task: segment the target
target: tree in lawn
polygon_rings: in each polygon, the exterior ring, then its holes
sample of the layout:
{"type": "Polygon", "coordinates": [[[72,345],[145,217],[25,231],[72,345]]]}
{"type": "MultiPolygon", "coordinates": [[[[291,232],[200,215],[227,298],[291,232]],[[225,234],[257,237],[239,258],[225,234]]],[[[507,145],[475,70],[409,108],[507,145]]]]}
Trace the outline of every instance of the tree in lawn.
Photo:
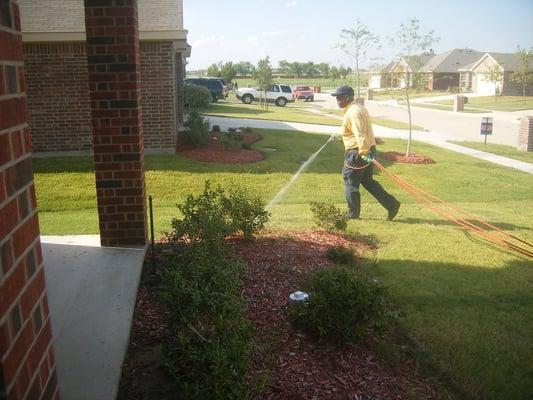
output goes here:
{"type": "Polygon", "coordinates": [[[207,69],[207,76],[212,77],[220,77],[221,75],[220,69],[220,65],[215,63],[212,63],[207,69]]]}
{"type": "Polygon", "coordinates": [[[227,82],[232,82],[232,80],[236,77],[237,73],[236,69],[234,65],[231,61],[229,61],[222,65],[221,69],[220,70],[220,74],[221,78],[225,80],[227,82]]]}
{"type": "MultiPolygon", "coordinates": [[[[398,47],[400,50],[399,58],[406,62],[405,73],[405,97],[409,119],[409,133],[406,154],[408,157],[411,153],[412,129],[412,119],[409,95],[408,89],[409,89],[411,80],[410,77],[419,74],[420,70],[423,65],[422,60],[419,54],[424,52],[431,48],[433,44],[439,41],[433,30],[422,34],[418,18],[412,18],[405,24],[401,22],[399,30],[396,33],[395,37],[390,39],[392,45],[398,47]]],[[[417,76],[414,82],[420,81],[417,76]]]]}
{"type": "Polygon", "coordinates": [[[234,65],[235,68],[238,76],[246,76],[252,74],[254,67],[249,61],[240,61],[234,65]]]}
{"type": "Polygon", "coordinates": [[[511,80],[515,83],[520,84],[522,87],[523,99],[525,105],[526,103],[526,91],[528,87],[533,84],[533,49],[525,50],[527,49],[521,49],[519,45],[515,54],[518,61],[517,69],[511,76],[511,80]]]}
{"type": "Polygon", "coordinates": [[[331,67],[329,70],[329,76],[332,80],[334,88],[336,85],[336,80],[340,78],[340,74],[339,69],[335,66],[331,66],[331,67]]]}
{"type": "Polygon", "coordinates": [[[368,50],[374,48],[379,48],[379,37],[368,30],[368,28],[358,19],[356,19],[354,27],[350,29],[342,29],[340,36],[341,42],[335,47],[339,48],[352,60],[355,74],[355,82],[352,82],[356,88],[357,97],[361,97],[360,90],[361,82],[360,67],[366,60],[368,50]]]}
{"type": "Polygon", "coordinates": [[[262,103],[265,110],[268,110],[268,104],[266,100],[266,91],[272,86],[273,82],[272,69],[268,55],[266,58],[259,60],[255,69],[253,73],[253,77],[257,86],[259,90],[264,92],[262,96],[264,100],[262,103]]]}
{"type": "Polygon", "coordinates": [[[494,84],[494,101],[497,102],[497,97],[499,94],[499,90],[498,85],[502,80],[504,75],[502,69],[499,64],[496,64],[491,67],[490,66],[484,74],[484,80],[490,82],[494,84]]]}

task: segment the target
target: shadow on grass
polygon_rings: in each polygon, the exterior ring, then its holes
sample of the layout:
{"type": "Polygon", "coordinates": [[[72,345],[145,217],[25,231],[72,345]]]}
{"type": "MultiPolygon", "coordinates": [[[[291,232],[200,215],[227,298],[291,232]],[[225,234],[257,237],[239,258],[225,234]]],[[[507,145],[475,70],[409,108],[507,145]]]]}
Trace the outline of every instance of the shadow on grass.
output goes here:
{"type": "Polygon", "coordinates": [[[434,374],[464,394],[464,398],[481,399],[520,399],[533,398],[533,387],[530,383],[533,370],[530,355],[533,350],[527,316],[533,311],[533,294],[531,285],[533,272],[531,259],[517,258],[497,268],[487,268],[482,265],[465,265],[453,263],[398,259],[380,260],[378,266],[380,270],[387,271],[385,283],[393,292],[401,313],[405,312],[406,317],[399,320],[402,326],[418,345],[416,351],[420,362],[434,374]],[[408,321],[414,321],[411,327],[408,321]]]}
{"type": "MultiPolygon", "coordinates": [[[[398,223],[413,224],[428,224],[440,226],[458,226],[453,222],[448,220],[442,219],[435,219],[413,218],[399,218],[394,221],[398,223]]],[[[531,228],[526,226],[519,226],[503,222],[485,221],[490,224],[500,229],[505,230],[531,230],[531,228]]],[[[486,227],[480,224],[476,220],[470,219],[464,219],[471,223],[476,225],[481,226],[485,229],[491,231],[496,231],[490,227],[486,227]]]]}

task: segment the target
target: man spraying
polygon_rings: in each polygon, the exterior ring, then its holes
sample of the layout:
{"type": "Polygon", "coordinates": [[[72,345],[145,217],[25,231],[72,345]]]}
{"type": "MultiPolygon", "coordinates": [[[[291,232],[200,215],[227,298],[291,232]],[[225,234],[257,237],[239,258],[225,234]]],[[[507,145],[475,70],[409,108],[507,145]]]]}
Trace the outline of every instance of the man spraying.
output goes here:
{"type": "Polygon", "coordinates": [[[341,86],[331,95],[336,97],[338,106],[345,111],[341,129],[341,136],[345,149],[345,156],[342,174],[344,182],[345,194],[348,205],[348,211],[346,217],[350,219],[359,219],[360,213],[360,196],[359,187],[361,183],[365,189],[376,198],[379,202],[388,212],[388,220],[392,220],[397,214],[401,203],[384,189],[378,182],[373,179],[373,165],[372,161],[376,155],[376,144],[368,111],[354,101],[354,90],[348,86],[341,86]]]}

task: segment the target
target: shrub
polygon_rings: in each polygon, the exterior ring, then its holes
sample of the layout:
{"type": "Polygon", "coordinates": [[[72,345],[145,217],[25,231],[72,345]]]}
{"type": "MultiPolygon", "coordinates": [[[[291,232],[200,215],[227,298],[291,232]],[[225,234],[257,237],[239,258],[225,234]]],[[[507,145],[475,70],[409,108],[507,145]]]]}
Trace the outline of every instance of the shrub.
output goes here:
{"type": "Polygon", "coordinates": [[[198,147],[205,146],[209,138],[209,122],[205,121],[203,117],[196,111],[191,111],[188,115],[187,121],[184,124],[186,128],[185,132],[185,136],[189,144],[190,144],[194,147],[198,147]]]}
{"type": "Polygon", "coordinates": [[[359,259],[355,253],[351,249],[341,246],[334,246],[327,249],[325,254],[327,258],[337,264],[345,265],[354,267],[359,265],[359,259]]]}
{"type": "Polygon", "coordinates": [[[269,219],[270,213],[264,209],[265,205],[264,201],[257,196],[252,195],[243,188],[239,187],[235,187],[230,189],[223,199],[223,203],[224,207],[228,212],[232,221],[235,231],[241,231],[245,239],[251,239],[253,235],[259,231],[269,219]]]}
{"type": "Polygon", "coordinates": [[[361,339],[370,328],[379,326],[383,319],[385,310],[382,291],[379,285],[363,272],[342,266],[318,271],[312,274],[304,286],[304,290],[309,293],[309,299],[303,304],[291,304],[290,312],[293,323],[316,336],[344,343],[354,343],[361,339]]]}
{"type": "Polygon", "coordinates": [[[184,87],[184,104],[187,109],[192,110],[196,109],[207,108],[212,99],[209,89],[203,86],[192,84],[185,84],[184,87]]]}
{"type": "Polygon", "coordinates": [[[217,136],[220,142],[224,149],[238,149],[243,148],[243,139],[241,134],[240,133],[232,132],[225,132],[217,136]]]}
{"type": "Polygon", "coordinates": [[[336,231],[334,230],[343,231],[346,229],[347,225],[346,219],[343,212],[332,204],[329,204],[322,202],[311,201],[310,204],[311,210],[314,216],[316,222],[318,226],[329,231],[336,231]]]}
{"type": "Polygon", "coordinates": [[[206,242],[212,245],[220,246],[225,238],[231,234],[234,230],[233,225],[225,208],[223,203],[224,193],[220,186],[212,190],[210,181],[206,181],[203,192],[197,196],[189,195],[186,199],[184,203],[177,206],[183,217],[182,219],[173,219],[172,224],[173,230],[168,237],[173,241],[191,240],[193,243],[202,242],[206,242]]]}
{"type": "Polygon", "coordinates": [[[195,243],[206,242],[213,246],[223,246],[224,238],[240,231],[248,239],[262,228],[269,217],[269,213],[264,210],[264,202],[258,197],[251,194],[242,188],[236,187],[226,191],[219,187],[212,189],[210,182],[206,180],[204,190],[199,196],[189,195],[184,203],[177,206],[183,215],[183,219],[172,219],[173,232],[168,236],[171,240],[176,241],[189,240],[195,243]]]}

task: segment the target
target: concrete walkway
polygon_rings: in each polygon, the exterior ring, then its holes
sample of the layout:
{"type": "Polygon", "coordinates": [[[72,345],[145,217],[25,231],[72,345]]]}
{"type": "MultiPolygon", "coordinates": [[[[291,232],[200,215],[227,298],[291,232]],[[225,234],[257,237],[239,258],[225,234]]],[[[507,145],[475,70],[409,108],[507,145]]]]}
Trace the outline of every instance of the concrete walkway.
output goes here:
{"type": "Polygon", "coordinates": [[[51,319],[61,400],[113,400],[117,397],[122,364],[127,350],[134,308],[145,252],[144,248],[101,248],[98,235],[87,236],[41,236],[44,257],[48,299],[51,319]]]}
{"type": "MultiPolygon", "coordinates": [[[[462,138],[433,131],[413,131],[412,136],[413,140],[431,144],[452,151],[464,154],[496,164],[516,169],[533,175],[533,164],[472,149],[448,142],[465,140],[462,138]]],[[[311,124],[280,121],[275,121],[252,119],[230,118],[223,117],[207,116],[207,118],[212,125],[219,125],[222,130],[235,127],[245,127],[269,129],[282,130],[294,130],[312,133],[323,134],[330,134],[339,133],[340,126],[335,126],[311,124]]],[[[375,136],[384,137],[406,139],[408,138],[408,131],[393,129],[373,124],[375,136]]]]}

